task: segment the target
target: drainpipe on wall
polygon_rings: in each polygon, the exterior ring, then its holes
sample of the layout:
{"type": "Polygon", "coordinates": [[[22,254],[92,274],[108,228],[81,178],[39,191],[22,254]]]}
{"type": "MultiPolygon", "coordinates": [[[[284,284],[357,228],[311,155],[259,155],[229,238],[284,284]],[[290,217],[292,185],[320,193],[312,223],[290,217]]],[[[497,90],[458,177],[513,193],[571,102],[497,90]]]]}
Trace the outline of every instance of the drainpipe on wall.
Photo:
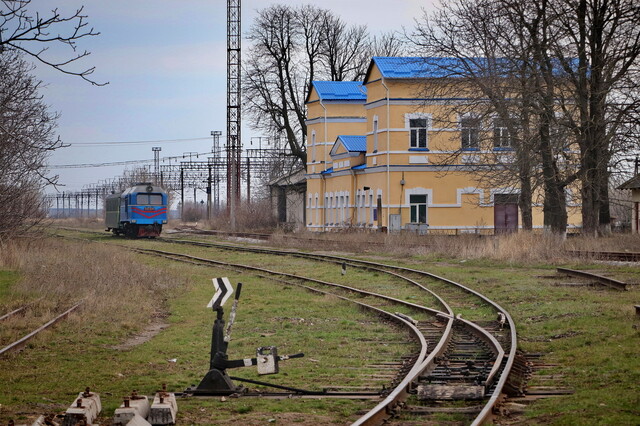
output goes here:
{"type": "MultiPolygon", "coordinates": [[[[324,132],[323,139],[324,165],[326,171],[328,167],[326,142],[327,144],[327,110],[321,98],[319,102],[324,111],[323,128],[324,132]]],[[[326,230],[325,224],[327,223],[326,210],[327,209],[326,202],[326,180],[325,175],[321,175],[322,181],[323,183],[322,187],[323,191],[322,190],[321,196],[323,201],[322,218],[322,231],[325,232],[326,230]]]]}
{"type": "Polygon", "coordinates": [[[386,163],[387,175],[387,183],[386,187],[387,199],[387,232],[389,225],[390,203],[390,107],[389,90],[387,85],[386,85],[384,77],[382,77],[381,82],[386,91],[386,99],[387,129],[387,154],[386,152],[387,159],[386,163]]]}

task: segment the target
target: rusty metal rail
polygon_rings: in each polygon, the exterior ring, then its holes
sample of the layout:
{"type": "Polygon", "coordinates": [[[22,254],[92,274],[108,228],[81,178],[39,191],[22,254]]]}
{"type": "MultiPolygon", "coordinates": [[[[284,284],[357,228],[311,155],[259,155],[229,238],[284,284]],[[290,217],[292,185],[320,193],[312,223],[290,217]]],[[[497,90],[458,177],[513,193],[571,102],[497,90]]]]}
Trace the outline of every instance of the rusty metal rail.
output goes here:
{"type": "Polygon", "coordinates": [[[576,277],[583,278],[592,279],[599,283],[611,288],[622,291],[627,291],[627,284],[621,281],[606,277],[596,274],[585,271],[574,270],[565,268],[557,268],[557,272],[576,277]]]}
{"type": "Polygon", "coordinates": [[[73,312],[81,306],[82,302],[75,305],[56,317],[32,332],[18,340],[6,346],[0,350],[0,356],[10,352],[18,350],[25,346],[27,342],[37,335],[41,332],[51,327],[69,316],[73,312]]]}
{"type": "MultiPolygon", "coordinates": [[[[512,366],[517,344],[514,322],[508,313],[496,303],[475,291],[455,282],[424,271],[338,256],[312,254],[291,250],[280,250],[251,247],[240,245],[170,239],[164,238],[160,241],[212,247],[228,250],[247,251],[275,255],[286,255],[344,264],[372,270],[379,270],[415,283],[401,274],[412,273],[448,284],[488,304],[504,317],[505,328],[509,331],[509,350],[505,354],[500,345],[490,333],[475,325],[471,325],[474,334],[485,334],[485,340],[495,347],[496,361],[493,366],[490,377],[495,384],[486,404],[475,418],[472,424],[480,424],[491,419],[493,408],[497,403],[512,366]]],[[[443,300],[425,287],[417,285],[430,292],[438,298],[447,312],[439,312],[447,319],[447,330],[437,345],[421,363],[416,363],[409,373],[380,404],[360,419],[354,424],[380,424],[397,413],[403,402],[411,392],[420,374],[432,366],[436,358],[443,353],[450,338],[452,325],[457,320],[448,306],[443,300]]],[[[208,259],[195,258],[191,256],[175,253],[175,257],[191,258],[191,262],[196,263],[203,261],[231,268],[260,271],[279,274],[293,279],[314,281],[319,284],[331,284],[303,277],[261,269],[253,266],[232,264],[208,259]]],[[[340,286],[345,290],[366,293],[358,289],[349,289],[345,286],[340,286]]],[[[417,305],[395,299],[393,301],[417,307],[417,305]]],[[[139,248],[134,250],[151,252],[152,250],[139,248]]],[[[374,294],[389,300],[394,299],[387,296],[374,294]]]]}
{"type": "MultiPolygon", "coordinates": [[[[165,239],[164,241],[215,247],[230,250],[247,251],[279,255],[288,255],[330,261],[336,263],[344,263],[369,269],[381,270],[409,281],[416,282],[392,271],[409,272],[447,283],[479,298],[493,307],[505,316],[505,322],[510,331],[511,338],[509,354],[505,354],[500,345],[489,333],[475,329],[475,333],[485,334],[485,338],[495,345],[496,361],[490,375],[491,380],[497,380],[496,385],[487,404],[476,418],[475,425],[488,420],[492,414],[492,408],[496,404],[505,384],[513,362],[517,345],[515,329],[515,325],[511,317],[503,308],[483,295],[458,283],[424,271],[331,255],[320,255],[289,250],[277,250],[216,243],[197,242],[165,239]]],[[[409,396],[409,390],[422,372],[426,370],[443,351],[451,335],[451,328],[453,323],[452,312],[446,303],[436,295],[447,308],[448,312],[444,313],[449,319],[446,335],[440,341],[438,345],[424,361],[420,366],[416,366],[394,390],[378,405],[354,424],[359,425],[379,424],[397,412],[397,407],[409,396]]],[[[300,279],[304,277],[287,274],[286,275],[300,279]]],[[[432,293],[431,291],[418,284],[422,288],[432,293]]],[[[409,302],[399,301],[406,304],[409,302]]]]}
{"type": "Polygon", "coordinates": [[[27,306],[23,306],[21,307],[16,309],[1,316],[0,317],[0,321],[2,321],[10,318],[18,314],[23,311],[27,308],[27,306]]]}

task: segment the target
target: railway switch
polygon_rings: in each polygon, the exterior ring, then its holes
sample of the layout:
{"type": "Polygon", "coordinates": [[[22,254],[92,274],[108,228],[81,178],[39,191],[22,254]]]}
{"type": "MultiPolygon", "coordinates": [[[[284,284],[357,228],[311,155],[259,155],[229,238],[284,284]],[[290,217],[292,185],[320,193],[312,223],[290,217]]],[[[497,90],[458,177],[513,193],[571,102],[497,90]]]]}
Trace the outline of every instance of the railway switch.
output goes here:
{"type": "Polygon", "coordinates": [[[257,366],[258,374],[262,375],[275,374],[279,372],[277,352],[277,348],[274,346],[267,347],[262,347],[258,348],[256,352],[257,366]]]}
{"type": "Polygon", "coordinates": [[[226,370],[234,368],[253,366],[257,366],[258,374],[264,375],[269,374],[275,374],[279,372],[278,362],[289,359],[303,357],[303,353],[287,356],[278,356],[276,346],[259,347],[256,352],[256,357],[237,360],[229,360],[227,353],[228,345],[231,339],[231,329],[235,320],[238,303],[243,283],[238,283],[234,300],[229,317],[229,322],[225,330],[224,312],[222,306],[228,297],[234,292],[227,278],[217,278],[213,280],[216,293],[207,307],[211,307],[216,314],[212,330],[210,361],[210,369],[198,385],[193,385],[185,390],[186,393],[194,395],[228,395],[245,392],[245,388],[241,385],[235,385],[226,370]]]}

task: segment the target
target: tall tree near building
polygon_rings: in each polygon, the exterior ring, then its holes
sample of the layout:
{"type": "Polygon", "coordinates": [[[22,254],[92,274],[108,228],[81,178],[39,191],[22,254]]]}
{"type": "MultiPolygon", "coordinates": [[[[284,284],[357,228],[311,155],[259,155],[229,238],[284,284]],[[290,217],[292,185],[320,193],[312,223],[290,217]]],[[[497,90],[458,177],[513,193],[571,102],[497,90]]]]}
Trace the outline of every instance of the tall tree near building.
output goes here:
{"type": "Polygon", "coordinates": [[[593,234],[610,226],[609,200],[608,193],[611,161],[619,147],[619,133],[624,133],[629,123],[640,122],[640,105],[638,95],[640,84],[640,6],[636,0],[555,0],[549,4],[557,18],[554,22],[558,29],[559,36],[554,40],[552,54],[560,60],[566,72],[570,76],[576,107],[578,111],[577,118],[570,122],[577,136],[581,151],[582,215],[584,232],[593,234]],[[577,58],[578,66],[572,66],[577,58]]]}
{"type": "MultiPolygon", "coordinates": [[[[501,69],[503,80],[492,80],[502,87],[508,77],[525,77],[527,91],[516,91],[522,99],[520,106],[530,105],[528,117],[536,120],[521,120],[517,129],[534,128],[532,143],[522,147],[536,152],[531,172],[539,171],[544,193],[545,225],[560,233],[566,221],[566,187],[579,177],[581,185],[583,228],[588,233],[596,232],[599,224],[608,224],[608,170],[612,154],[617,148],[617,133],[623,124],[638,120],[638,97],[627,93],[637,93],[639,81],[637,77],[640,23],[639,9],[632,0],[581,0],[577,2],[566,0],[544,0],[532,3],[512,0],[460,0],[448,5],[418,26],[419,43],[437,54],[452,56],[473,62],[479,55],[488,58],[484,71],[489,71],[493,58],[515,65],[511,70],[501,69]],[[570,167],[572,158],[567,152],[567,140],[578,143],[580,160],[575,169],[570,167]]],[[[484,74],[476,72],[471,81],[488,98],[497,111],[504,100],[491,97],[493,86],[484,84],[487,80],[484,74]]]]}
{"type": "Polygon", "coordinates": [[[376,54],[396,54],[402,51],[400,39],[392,34],[383,34],[375,38],[370,37],[365,26],[350,26],[330,11],[310,5],[299,7],[280,4],[260,10],[246,37],[251,44],[243,78],[245,110],[251,118],[254,127],[274,136],[282,137],[294,157],[306,164],[305,136],[306,132],[306,112],[304,102],[313,80],[356,80],[362,77],[372,56],[376,54]]]}
{"type": "MultiPolygon", "coordinates": [[[[555,233],[565,233],[567,220],[565,189],[576,177],[574,171],[567,167],[565,152],[568,141],[560,137],[557,117],[554,108],[554,96],[557,67],[539,54],[542,43],[538,37],[532,38],[531,34],[541,30],[544,41],[549,38],[545,28],[540,28],[542,9],[532,10],[516,2],[463,0],[448,4],[417,27],[415,40],[426,56],[447,56],[455,59],[445,63],[442,73],[453,78],[454,83],[443,87],[444,91],[458,90],[467,101],[458,107],[458,116],[473,114],[487,131],[478,133],[480,138],[484,134],[487,142],[477,141],[477,147],[492,154],[476,156],[480,161],[475,167],[478,178],[490,186],[510,188],[514,182],[519,189],[519,205],[522,215],[524,229],[532,229],[532,203],[536,187],[543,187],[544,221],[545,227],[555,233]],[[507,142],[496,141],[498,131],[507,142]]],[[[463,146],[455,158],[465,153],[463,146]]]]}

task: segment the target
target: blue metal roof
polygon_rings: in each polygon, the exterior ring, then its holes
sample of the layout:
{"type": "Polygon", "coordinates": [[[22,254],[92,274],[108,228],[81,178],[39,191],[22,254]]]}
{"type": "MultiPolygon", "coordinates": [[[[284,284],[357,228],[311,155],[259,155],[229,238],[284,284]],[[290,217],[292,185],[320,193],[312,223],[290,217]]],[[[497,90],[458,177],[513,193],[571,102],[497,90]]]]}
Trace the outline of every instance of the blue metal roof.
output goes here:
{"type": "Polygon", "coordinates": [[[312,84],[321,100],[337,100],[360,101],[366,101],[367,95],[367,91],[362,82],[352,81],[313,81],[312,84]]]}
{"type": "Polygon", "coordinates": [[[474,60],[465,61],[455,58],[427,57],[373,57],[372,60],[385,78],[438,78],[459,75],[465,73],[466,67],[470,67],[475,68],[474,64],[474,60]]]}
{"type": "Polygon", "coordinates": [[[333,171],[333,167],[330,168],[325,170],[321,172],[322,175],[327,174],[331,174],[333,171]]]}
{"type": "Polygon", "coordinates": [[[366,136],[354,135],[341,135],[337,137],[343,144],[348,151],[353,152],[366,152],[367,147],[366,146],[366,136]]]}
{"type": "MultiPolygon", "coordinates": [[[[428,78],[461,77],[469,76],[471,73],[486,74],[489,70],[493,75],[508,74],[515,69],[519,69],[522,65],[522,61],[518,59],[500,58],[494,58],[490,60],[486,58],[468,58],[464,59],[444,57],[373,57],[365,79],[367,81],[372,67],[375,63],[384,78],[428,78]]],[[[560,61],[556,60],[553,64],[555,75],[561,76],[566,74],[560,61]]],[[[568,66],[577,69],[577,61],[569,60],[568,66]]]]}

